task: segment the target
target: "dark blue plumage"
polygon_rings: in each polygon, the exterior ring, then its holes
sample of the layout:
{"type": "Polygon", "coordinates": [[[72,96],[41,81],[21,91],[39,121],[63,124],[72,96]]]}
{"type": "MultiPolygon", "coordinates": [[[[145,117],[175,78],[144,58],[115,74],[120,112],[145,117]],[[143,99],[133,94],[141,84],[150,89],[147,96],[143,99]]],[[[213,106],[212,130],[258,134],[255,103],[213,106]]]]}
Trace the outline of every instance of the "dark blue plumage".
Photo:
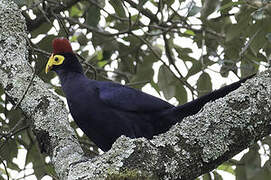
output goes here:
{"type": "Polygon", "coordinates": [[[88,79],[84,74],[82,68],[75,55],[71,52],[54,52],[54,55],[64,55],[65,59],[61,65],[47,66],[57,73],[61,81],[62,88],[66,96],[70,111],[76,123],[91,140],[100,148],[105,151],[109,150],[114,142],[119,136],[124,135],[132,138],[141,137],[145,137],[149,139],[156,135],[167,131],[171,126],[185,117],[196,113],[202,108],[205,103],[224,96],[230,92],[238,88],[244,80],[237,82],[201,97],[184,105],[176,107],[160,99],[142,92],[138,90],[112,82],[102,82],[88,79]]]}

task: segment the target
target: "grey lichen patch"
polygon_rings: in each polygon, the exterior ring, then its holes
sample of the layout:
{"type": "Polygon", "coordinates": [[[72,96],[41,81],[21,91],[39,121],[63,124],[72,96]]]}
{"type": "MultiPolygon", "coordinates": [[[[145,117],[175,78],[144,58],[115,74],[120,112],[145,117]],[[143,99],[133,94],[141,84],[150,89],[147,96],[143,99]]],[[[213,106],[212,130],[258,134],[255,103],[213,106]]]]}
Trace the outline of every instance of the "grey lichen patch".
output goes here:
{"type": "Polygon", "coordinates": [[[89,161],[78,164],[76,164],[71,168],[69,173],[70,175],[70,179],[90,179],[94,177],[96,178],[94,179],[105,179],[110,177],[114,175],[116,177],[121,172],[120,170],[124,165],[125,160],[130,157],[130,156],[134,151],[135,146],[136,148],[135,142],[131,140],[131,139],[124,136],[122,136],[113,144],[112,149],[102,155],[96,159],[92,161],[91,160],[89,161]],[[99,167],[98,169],[95,167],[99,167]],[[77,175],[80,174],[80,176],[77,175]]]}
{"type": "Polygon", "coordinates": [[[63,178],[68,176],[70,168],[70,165],[75,162],[80,161],[83,157],[83,153],[81,148],[79,144],[72,139],[71,139],[67,138],[69,139],[64,139],[60,141],[54,149],[53,157],[52,161],[55,167],[57,167],[61,169],[63,171],[60,171],[59,176],[59,177],[63,177],[63,178]]]}
{"type": "MultiPolygon", "coordinates": [[[[187,139],[185,143],[192,145],[198,144],[202,149],[202,160],[207,163],[218,158],[230,150],[230,147],[234,142],[232,138],[233,130],[245,132],[250,135],[251,140],[250,144],[254,143],[255,139],[251,138],[255,135],[255,128],[262,125],[262,121],[259,121],[259,116],[266,110],[265,114],[270,113],[270,96],[266,96],[266,94],[270,94],[270,90],[262,87],[269,87],[261,81],[251,80],[251,81],[241,88],[238,93],[232,93],[222,99],[219,99],[206,105],[201,113],[190,117],[184,120],[180,123],[181,129],[180,133],[183,138],[187,139]],[[259,109],[263,106],[264,110],[259,109]],[[267,104],[264,106],[260,103],[267,104]]],[[[270,82],[270,77],[268,77],[268,78],[270,82]]]]}
{"type": "Polygon", "coordinates": [[[192,146],[196,144],[202,148],[202,155],[201,155],[203,162],[208,162],[216,159],[222,155],[229,150],[229,146],[232,142],[228,140],[229,134],[233,124],[232,123],[233,119],[228,118],[229,112],[216,113],[221,109],[226,109],[227,104],[220,99],[213,103],[208,103],[203,111],[199,114],[193,116],[185,120],[181,124],[183,131],[180,132],[183,138],[187,139],[186,143],[192,146]]]}
{"type": "Polygon", "coordinates": [[[6,91],[10,91],[13,87],[13,84],[7,84],[7,86],[5,88],[6,91]]]}
{"type": "Polygon", "coordinates": [[[176,171],[178,169],[179,165],[178,161],[175,159],[173,159],[170,161],[165,162],[164,167],[165,165],[165,172],[169,172],[176,171]]]}
{"type": "Polygon", "coordinates": [[[44,82],[36,76],[31,82],[34,71],[28,63],[28,52],[26,40],[27,36],[26,31],[26,27],[24,19],[16,4],[11,1],[4,0],[0,1],[0,66],[0,84],[5,89],[5,93],[14,100],[15,105],[20,102],[19,107],[32,121],[32,128],[41,142],[41,150],[52,156],[54,165],[57,172],[62,179],[66,179],[69,168],[69,163],[77,160],[82,157],[83,152],[75,138],[74,130],[69,126],[68,117],[68,113],[62,101],[50,92],[44,82]]]}
{"type": "Polygon", "coordinates": [[[156,136],[151,140],[150,141],[154,146],[159,147],[173,146],[177,144],[177,141],[178,143],[180,139],[176,135],[174,131],[167,131],[164,135],[156,136]],[[170,141],[168,141],[168,137],[171,137],[170,141]]]}
{"type": "Polygon", "coordinates": [[[50,102],[47,98],[49,97],[43,96],[42,98],[38,100],[39,102],[39,104],[35,107],[34,112],[35,113],[39,111],[41,111],[43,114],[44,115],[48,114],[47,113],[47,109],[49,106],[50,102]]]}

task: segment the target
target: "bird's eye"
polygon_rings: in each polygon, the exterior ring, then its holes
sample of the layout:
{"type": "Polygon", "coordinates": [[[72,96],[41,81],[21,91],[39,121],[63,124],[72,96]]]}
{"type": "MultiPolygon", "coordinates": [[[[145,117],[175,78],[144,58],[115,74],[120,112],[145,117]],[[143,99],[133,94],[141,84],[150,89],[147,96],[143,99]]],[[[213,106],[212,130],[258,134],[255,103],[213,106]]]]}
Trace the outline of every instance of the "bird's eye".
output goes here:
{"type": "Polygon", "coordinates": [[[57,62],[59,60],[58,57],[55,57],[54,61],[55,60],[57,62]]]}

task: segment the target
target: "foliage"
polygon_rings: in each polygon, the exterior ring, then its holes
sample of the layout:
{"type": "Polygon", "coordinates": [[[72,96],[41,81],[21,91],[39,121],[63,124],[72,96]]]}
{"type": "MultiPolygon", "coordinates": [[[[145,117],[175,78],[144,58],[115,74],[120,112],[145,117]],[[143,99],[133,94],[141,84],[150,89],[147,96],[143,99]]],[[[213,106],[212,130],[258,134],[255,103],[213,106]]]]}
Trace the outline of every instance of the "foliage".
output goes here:
{"type": "MultiPolygon", "coordinates": [[[[52,73],[45,75],[44,68],[51,51],[51,40],[59,35],[69,38],[76,47],[75,52],[79,54],[87,76],[100,80],[116,81],[140,89],[147,84],[167,100],[176,98],[176,104],[183,104],[189,99],[196,98],[212,90],[214,73],[218,76],[226,77],[230,74],[241,78],[256,72],[267,65],[271,52],[271,35],[270,0],[204,0],[200,1],[192,0],[187,1],[181,0],[142,0],[138,1],[128,0],[88,0],[63,0],[57,1],[41,0],[13,0],[21,8],[27,22],[31,43],[30,54],[30,61],[35,63],[36,74],[46,82],[51,84],[58,95],[63,96],[59,84],[52,80],[56,75],[52,73]],[[196,78],[196,83],[191,80],[196,78]],[[213,68],[219,66],[219,70],[213,68]]],[[[10,170],[22,172],[28,164],[33,164],[34,174],[39,180],[47,174],[55,178],[55,173],[49,161],[45,161],[45,155],[41,154],[34,135],[29,128],[29,123],[22,113],[11,102],[1,88],[0,111],[0,164],[0,179],[4,179],[10,170]],[[27,153],[23,168],[19,167],[13,160],[21,149],[26,149],[27,153]]],[[[223,179],[219,172],[223,171],[233,174],[238,179],[268,179],[271,175],[269,157],[270,137],[266,137],[259,145],[254,146],[239,160],[229,160],[210,173],[204,175],[199,179],[223,179]],[[263,164],[262,155],[268,160],[263,164]]],[[[87,154],[93,156],[99,153],[97,148],[85,135],[81,136],[77,133],[83,148],[87,154]]],[[[71,122],[72,127],[77,128],[74,122],[71,122]]]]}

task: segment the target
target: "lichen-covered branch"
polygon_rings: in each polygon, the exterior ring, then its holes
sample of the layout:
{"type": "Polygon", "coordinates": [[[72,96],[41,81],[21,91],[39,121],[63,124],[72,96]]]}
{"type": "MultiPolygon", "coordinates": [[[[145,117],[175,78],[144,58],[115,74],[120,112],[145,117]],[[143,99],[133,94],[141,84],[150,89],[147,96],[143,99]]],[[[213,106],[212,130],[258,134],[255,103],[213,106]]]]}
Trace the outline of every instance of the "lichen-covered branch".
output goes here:
{"type": "Polygon", "coordinates": [[[81,161],[83,154],[79,144],[75,138],[67,119],[68,114],[63,103],[49,91],[50,87],[44,83],[36,76],[29,87],[33,72],[28,62],[25,27],[25,22],[15,4],[10,1],[0,0],[0,77],[0,82],[6,93],[16,105],[20,101],[19,107],[33,123],[33,129],[38,138],[42,150],[52,156],[54,166],[60,178],[73,180],[80,179],[132,179],[192,179],[212,169],[254,143],[271,132],[270,122],[271,118],[270,108],[271,104],[271,72],[268,70],[247,81],[243,86],[225,97],[209,103],[197,114],[187,118],[173,127],[166,133],[149,140],[144,138],[130,139],[124,136],[118,139],[110,151],[93,159],[81,161]],[[29,88],[26,94],[24,93],[28,86],[29,88]],[[20,102],[22,95],[24,97],[20,102]]]}
{"type": "Polygon", "coordinates": [[[33,130],[35,133],[40,144],[41,150],[51,155],[54,166],[59,176],[65,179],[70,163],[79,160],[83,154],[79,144],[75,137],[73,130],[69,125],[68,118],[68,113],[63,102],[49,91],[50,87],[37,77],[32,80],[33,71],[28,61],[28,52],[26,40],[27,39],[25,20],[18,9],[16,4],[8,0],[0,0],[0,79],[0,83],[9,97],[15,105],[19,103],[19,108],[26,114],[27,118],[31,119],[33,124],[33,130]],[[30,86],[28,85],[32,82],[30,86]]]}

